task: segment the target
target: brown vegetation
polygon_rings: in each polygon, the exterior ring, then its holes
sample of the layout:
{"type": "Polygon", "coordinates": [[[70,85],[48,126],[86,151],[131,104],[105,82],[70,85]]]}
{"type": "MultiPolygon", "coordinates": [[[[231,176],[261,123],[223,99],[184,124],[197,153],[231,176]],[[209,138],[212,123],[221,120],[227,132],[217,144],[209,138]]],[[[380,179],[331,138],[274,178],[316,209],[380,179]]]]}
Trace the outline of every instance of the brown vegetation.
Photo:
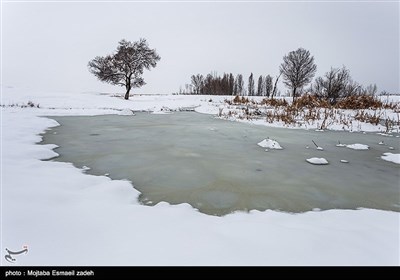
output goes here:
{"type": "Polygon", "coordinates": [[[369,123],[376,125],[380,124],[385,125],[387,132],[392,129],[394,125],[400,125],[400,120],[389,119],[386,115],[386,110],[390,109],[399,114],[400,110],[399,104],[395,103],[387,103],[383,102],[374,96],[363,95],[359,96],[352,96],[341,98],[336,104],[332,105],[328,100],[319,98],[315,95],[303,95],[290,104],[284,99],[273,99],[265,98],[259,102],[245,97],[236,96],[233,100],[225,100],[230,106],[240,106],[235,109],[229,111],[228,117],[234,116],[240,119],[258,119],[264,117],[268,123],[278,122],[282,122],[286,125],[305,126],[314,124],[320,129],[325,129],[333,124],[340,124],[344,129],[353,130],[353,121],[369,123]]]}

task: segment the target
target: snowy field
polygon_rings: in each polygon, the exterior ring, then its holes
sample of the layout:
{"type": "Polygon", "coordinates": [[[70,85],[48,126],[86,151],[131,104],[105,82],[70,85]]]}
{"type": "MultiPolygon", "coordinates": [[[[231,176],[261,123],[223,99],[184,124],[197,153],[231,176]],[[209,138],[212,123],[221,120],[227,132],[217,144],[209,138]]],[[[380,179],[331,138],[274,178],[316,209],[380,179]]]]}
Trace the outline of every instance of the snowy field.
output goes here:
{"type": "MultiPolygon", "coordinates": [[[[128,181],[115,181],[103,176],[92,176],[68,163],[41,161],[56,155],[52,145],[35,145],[42,140],[39,134],[50,127],[57,126],[56,122],[42,116],[67,115],[125,114],[131,110],[153,111],[161,113],[182,108],[192,108],[201,113],[218,114],[220,109],[225,110],[224,97],[204,96],[147,95],[135,96],[128,101],[115,97],[91,93],[50,93],[2,87],[1,112],[2,145],[1,162],[1,251],[9,250],[18,251],[25,245],[30,249],[27,255],[17,255],[15,265],[399,265],[399,213],[369,209],[316,211],[299,214],[291,214],[271,211],[229,214],[223,217],[209,216],[198,212],[187,204],[173,206],[166,203],[160,203],[152,208],[138,204],[138,193],[128,181]],[[20,108],[30,101],[40,108],[20,108]]],[[[394,152],[383,156],[386,161],[398,162],[399,155],[394,152]]],[[[1,265],[10,265],[2,256],[1,265]]]]}

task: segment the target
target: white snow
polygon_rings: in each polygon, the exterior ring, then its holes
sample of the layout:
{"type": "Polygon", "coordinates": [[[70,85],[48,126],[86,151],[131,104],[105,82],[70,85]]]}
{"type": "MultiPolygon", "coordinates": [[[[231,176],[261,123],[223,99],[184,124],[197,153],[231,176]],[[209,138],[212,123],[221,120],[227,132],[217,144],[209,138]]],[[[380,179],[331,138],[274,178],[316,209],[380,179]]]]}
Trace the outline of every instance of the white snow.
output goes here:
{"type": "Polygon", "coordinates": [[[400,164],[400,154],[386,153],[384,153],[383,156],[381,156],[382,159],[386,161],[392,162],[398,164],[400,164]]]}
{"type": "MultiPolygon", "coordinates": [[[[123,109],[152,111],[155,106],[165,106],[173,110],[183,107],[195,107],[198,112],[217,114],[219,104],[225,97],[212,96],[213,102],[208,102],[209,96],[175,96],[171,95],[135,96],[130,100],[91,93],[66,93],[11,89],[2,87],[1,130],[2,153],[1,200],[1,253],[7,248],[18,251],[24,244],[28,246],[29,254],[17,256],[17,265],[229,265],[399,265],[399,213],[371,209],[315,211],[297,214],[268,211],[252,211],[248,213],[235,213],[222,217],[209,216],[198,212],[187,204],[173,205],[160,203],[153,207],[144,206],[138,203],[139,192],[126,180],[112,180],[105,176],[91,176],[69,163],[41,161],[58,155],[52,150],[56,145],[36,145],[42,138],[38,135],[50,127],[58,125],[54,120],[39,116],[117,114],[123,109]],[[40,104],[40,108],[18,108],[29,101],[40,104]]],[[[10,265],[1,257],[0,265],[10,265]]]]}
{"type": "Polygon", "coordinates": [[[133,111],[131,109],[125,108],[124,110],[123,108],[119,114],[120,115],[126,115],[124,116],[134,115],[133,111]]]}
{"type": "Polygon", "coordinates": [[[351,149],[358,150],[368,150],[369,148],[369,146],[368,145],[360,144],[357,143],[355,144],[346,145],[346,147],[351,149]]]}
{"type": "Polygon", "coordinates": [[[267,138],[256,144],[263,148],[270,149],[275,149],[279,150],[283,149],[277,141],[267,138]]]}
{"type": "Polygon", "coordinates": [[[172,112],[173,111],[169,108],[165,106],[156,106],[151,110],[153,111],[152,114],[171,114],[172,112]]]}
{"type": "Polygon", "coordinates": [[[349,163],[349,161],[347,160],[340,160],[341,163],[349,163]]]}
{"type": "Polygon", "coordinates": [[[336,147],[345,147],[348,145],[344,144],[339,144],[341,143],[337,144],[336,143],[336,147]]]}
{"type": "Polygon", "coordinates": [[[317,149],[318,150],[323,151],[324,149],[322,147],[318,146],[317,149]]]}
{"type": "Polygon", "coordinates": [[[312,164],[317,165],[326,165],[330,163],[324,158],[320,158],[314,157],[312,158],[306,159],[306,161],[312,164]]]}

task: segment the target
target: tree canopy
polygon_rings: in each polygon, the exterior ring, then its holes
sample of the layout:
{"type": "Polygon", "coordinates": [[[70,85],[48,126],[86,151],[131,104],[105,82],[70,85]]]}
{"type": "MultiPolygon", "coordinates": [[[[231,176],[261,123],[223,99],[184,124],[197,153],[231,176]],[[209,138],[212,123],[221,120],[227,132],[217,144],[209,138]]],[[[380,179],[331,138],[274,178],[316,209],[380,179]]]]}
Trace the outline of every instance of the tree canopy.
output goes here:
{"type": "Polygon", "coordinates": [[[156,66],[160,58],[155,49],[150,49],[145,38],[135,42],[131,42],[124,39],[120,41],[115,53],[104,57],[98,56],[91,60],[88,64],[89,71],[97,77],[100,81],[116,85],[123,86],[126,88],[125,99],[129,99],[129,93],[132,88],[143,86],[145,83],[142,77],[144,69],[150,70],[151,68],[156,66]]]}
{"type": "Polygon", "coordinates": [[[280,65],[280,70],[283,75],[285,85],[292,89],[293,100],[295,99],[299,89],[310,83],[315,74],[317,67],[314,62],[314,58],[309,51],[302,48],[300,48],[295,51],[293,51],[283,57],[284,62],[280,65]]]}

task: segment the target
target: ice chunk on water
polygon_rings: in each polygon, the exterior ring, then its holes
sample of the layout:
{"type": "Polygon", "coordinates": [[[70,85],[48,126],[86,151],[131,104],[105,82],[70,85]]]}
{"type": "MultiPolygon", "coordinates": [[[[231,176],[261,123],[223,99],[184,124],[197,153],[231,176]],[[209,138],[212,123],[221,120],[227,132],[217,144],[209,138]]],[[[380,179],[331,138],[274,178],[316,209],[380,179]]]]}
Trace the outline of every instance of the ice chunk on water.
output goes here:
{"type": "Polygon", "coordinates": [[[311,164],[318,165],[327,165],[329,162],[324,158],[318,158],[315,157],[311,158],[305,160],[311,164]]]}
{"type": "Polygon", "coordinates": [[[279,150],[283,149],[277,141],[273,140],[268,138],[263,140],[256,145],[258,145],[263,148],[271,149],[275,149],[279,150]]]}

